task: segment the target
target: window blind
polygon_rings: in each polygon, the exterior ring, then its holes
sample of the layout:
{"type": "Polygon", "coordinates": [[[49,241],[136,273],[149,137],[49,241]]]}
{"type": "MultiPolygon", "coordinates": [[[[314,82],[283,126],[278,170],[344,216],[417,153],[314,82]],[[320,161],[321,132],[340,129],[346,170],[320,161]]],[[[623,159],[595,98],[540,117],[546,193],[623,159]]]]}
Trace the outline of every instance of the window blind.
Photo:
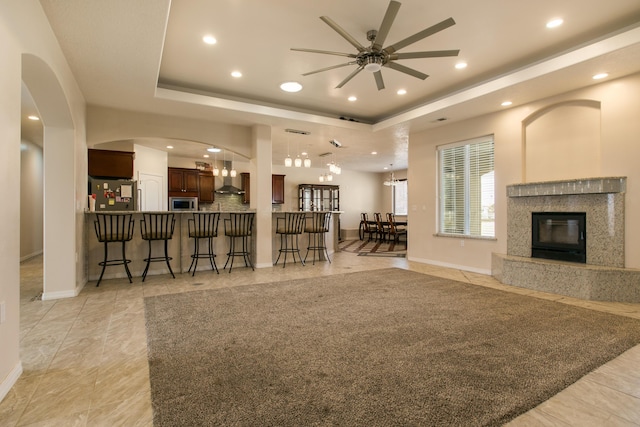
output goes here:
{"type": "Polygon", "coordinates": [[[457,143],[444,146],[438,148],[439,158],[439,208],[440,213],[439,222],[440,232],[447,234],[490,237],[495,237],[494,212],[494,145],[492,137],[485,137],[461,143],[457,143]]]}

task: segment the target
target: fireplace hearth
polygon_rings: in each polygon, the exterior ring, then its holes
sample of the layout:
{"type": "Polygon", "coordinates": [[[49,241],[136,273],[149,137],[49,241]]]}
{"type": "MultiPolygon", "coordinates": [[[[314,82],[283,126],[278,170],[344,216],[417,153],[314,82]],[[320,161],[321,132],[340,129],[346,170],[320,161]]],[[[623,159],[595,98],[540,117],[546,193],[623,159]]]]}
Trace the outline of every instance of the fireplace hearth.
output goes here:
{"type": "Polygon", "coordinates": [[[537,258],[586,263],[586,213],[582,212],[532,212],[531,256],[537,258]]]}

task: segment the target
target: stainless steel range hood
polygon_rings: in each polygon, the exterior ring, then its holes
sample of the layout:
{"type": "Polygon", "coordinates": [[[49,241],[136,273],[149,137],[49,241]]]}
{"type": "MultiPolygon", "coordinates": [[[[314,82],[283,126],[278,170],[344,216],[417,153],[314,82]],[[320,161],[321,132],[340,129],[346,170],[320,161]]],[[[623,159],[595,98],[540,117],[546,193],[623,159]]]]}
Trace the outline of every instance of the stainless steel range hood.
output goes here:
{"type": "MultiPolygon", "coordinates": [[[[214,191],[215,193],[222,194],[243,194],[246,192],[232,185],[232,176],[228,176],[223,178],[223,186],[214,191]]],[[[223,164],[229,172],[232,167],[232,162],[226,161],[223,164]]]]}

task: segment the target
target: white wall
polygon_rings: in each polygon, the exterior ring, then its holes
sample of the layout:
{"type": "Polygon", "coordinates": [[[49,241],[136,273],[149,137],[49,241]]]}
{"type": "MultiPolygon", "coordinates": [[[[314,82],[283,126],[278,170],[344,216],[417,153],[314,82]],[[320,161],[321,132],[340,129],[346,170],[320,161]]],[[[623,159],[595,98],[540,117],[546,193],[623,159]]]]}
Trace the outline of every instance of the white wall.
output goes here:
{"type": "MultiPolygon", "coordinates": [[[[591,140],[586,141],[588,148],[572,150],[573,159],[569,171],[574,179],[599,176],[627,176],[628,182],[626,198],[626,243],[625,248],[626,268],[640,268],[640,240],[633,238],[640,233],[640,224],[635,220],[640,214],[640,170],[637,166],[640,155],[640,145],[637,140],[640,133],[640,97],[634,95],[640,92],[640,74],[615,80],[500,112],[410,135],[408,176],[409,184],[409,260],[449,266],[486,273],[490,273],[492,252],[506,253],[506,185],[523,182],[527,179],[523,166],[528,161],[523,154],[523,121],[534,113],[553,105],[575,100],[591,100],[600,102],[600,132],[598,144],[591,140]],[[496,240],[479,240],[436,236],[437,228],[437,175],[436,146],[444,144],[464,140],[493,133],[495,142],[496,240]],[[594,147],[599,147],[600,153],[593,155],[594,147]],[[585,160],[580,167],[580,158],[585,160]]],[[[534,175],[536,180],[550,180],[558,177],[557,165],[550,165],[547,175],[537,168],[534,175]]],[[[576,120],[572,109],[568,120],[576,120]]],[[[553,145],[545,149],[553,156],[553,145]]],[[[539,157],[545,155],[539,150],[534,154],[539,157]]]]}
{"type": "Polygon", "coordinates": [[[29,141],[21,140],[20,191],[20,259],[25,260],[38,255],[42,254],[43,248],[43,153],[41,147],[29,141]]]}
{"type": "MultiPolygon", "coordinates": [[[[83,210],[86,203],[86,151],[84,119],[85,105],[84,100],[38,0],[0,1],[0,94],[0,200],[16,200],[16,180],[20,175],[20,134],[21,88],[23,79],[43,118],[44,134],[45,194],[47,187],[47,146],[51,143],[52,153],[61,153],[49,167],[51,173],[62,172],[54,184],[60,189],[67,190],[45,200],[45,256],[50,262],[45,261],[45,281],[49,282],[53,292],[76,292],[84,282],[84,264],[75,262],[75,252],[83,252],[83,210]],[[57,232],[64,236],[53,253],[47,254],[47,233],[55,237],[57,232]],[[84,171],[83,178],[78,182],[78,171],[84,171]],[[47,229],[46,220],[56,224],[57,228],[52,225],[47,229]],[[46,214],[47,205],[52,212],[49,219],[46,214]]],[[[0,225],[0,269],[2,276],[0,283],[0,302],[6,303],[6,321],[0,325],[0,399],[4,397],[22,371],[19,356],[19,313],[20,203],[6,203],[2,209],[0,225]]],[[[54,237],[48,240],[50,244],[57,243],[54,237]]]]}

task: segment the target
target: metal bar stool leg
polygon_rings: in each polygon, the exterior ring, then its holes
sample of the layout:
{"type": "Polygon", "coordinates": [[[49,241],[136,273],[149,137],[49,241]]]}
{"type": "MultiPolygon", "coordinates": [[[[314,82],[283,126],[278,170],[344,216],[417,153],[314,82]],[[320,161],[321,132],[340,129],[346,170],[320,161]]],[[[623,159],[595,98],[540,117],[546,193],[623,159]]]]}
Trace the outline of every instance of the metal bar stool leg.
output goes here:
{"type": "Polygon", "coordinates": [[[123,241],[122,244],[122,257],[126,273],[128,277],[130,283],[132,283],[132,275],[128,267],[128,264],[130,261],[126,259],[125,250],[125,241],[123,241]]]}

